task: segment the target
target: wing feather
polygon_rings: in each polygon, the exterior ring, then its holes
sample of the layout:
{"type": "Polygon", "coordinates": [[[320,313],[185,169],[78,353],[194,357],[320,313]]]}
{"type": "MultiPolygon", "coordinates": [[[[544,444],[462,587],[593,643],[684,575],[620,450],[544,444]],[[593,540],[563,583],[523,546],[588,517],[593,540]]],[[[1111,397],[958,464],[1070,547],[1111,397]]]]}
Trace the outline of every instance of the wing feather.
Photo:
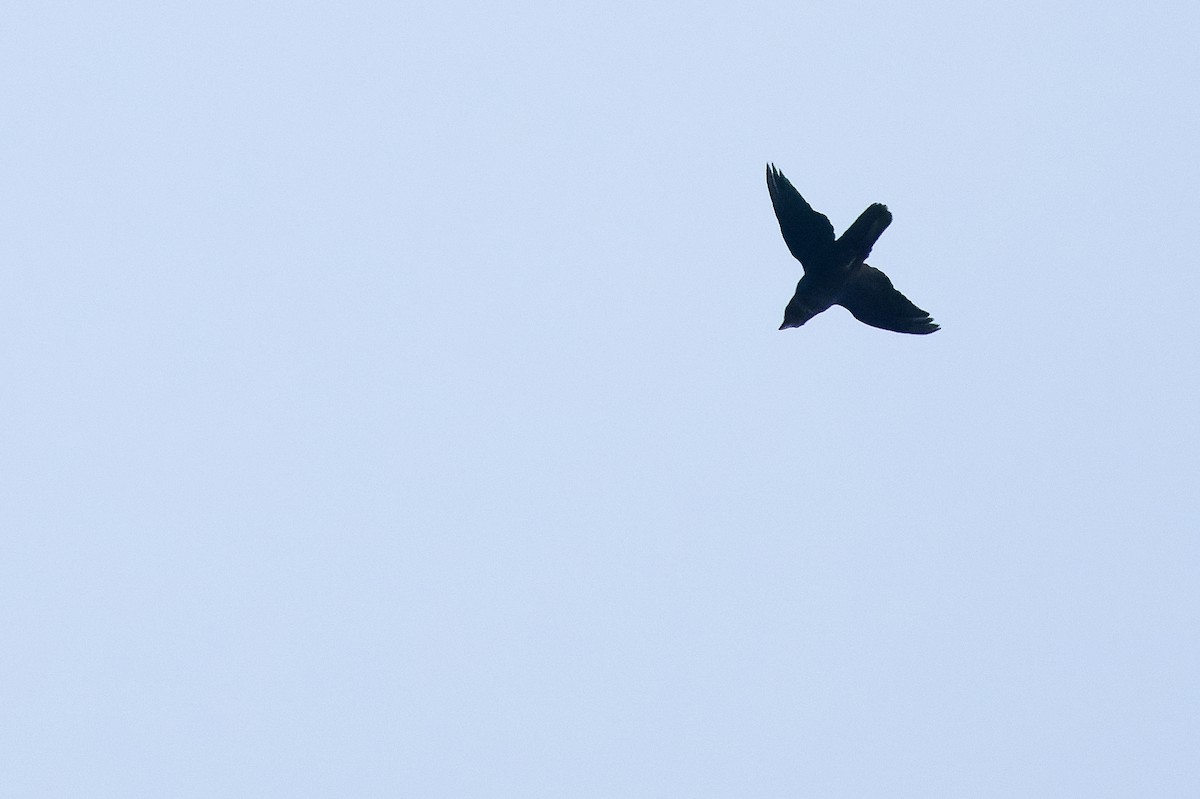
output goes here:
{"type": "Polygon", "coordinates": [[[847,283],[836,302],[848,310],[860,321],[871,326],[892,331],[915,334],[928,334],[940,329],[927,312],[919,308],[896,289],[890,280],[883,272],[864,263],[847,283]]]}
{"type": "Polygon", "coordinates": [[[768,164],[766,176],[771,199],[786,245],[795,258],[801,262],[806,272],[815,269],[819,270],[828,263],[835,240],[833,226],[825,215],[815,211],[782,173],[772,164],[768,164]]]}

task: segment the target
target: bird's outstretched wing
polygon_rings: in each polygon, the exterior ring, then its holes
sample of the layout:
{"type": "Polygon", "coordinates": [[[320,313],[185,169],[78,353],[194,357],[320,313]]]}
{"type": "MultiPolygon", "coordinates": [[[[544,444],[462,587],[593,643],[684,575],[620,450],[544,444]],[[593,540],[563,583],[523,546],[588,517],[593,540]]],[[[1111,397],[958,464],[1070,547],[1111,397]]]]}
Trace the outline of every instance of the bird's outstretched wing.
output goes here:
{"type": "Polygon", "coordinates": [[[928,334],[940,329],[927,312],[919,308],[898,291],[884,273],[864,263],[844,287],[836,302],[851,312],[853,316],[863,323],[882,329],[905,333],[928,334]]]}
{"type": "Polygon", "coordinates": [[[772,203],[786,245],[795,258],[801,262],[806,272],[815,269],[819,270],[827,265],[834,243],[834,229],[828,218],[811,207],[783,174],[772,164],[767,165],[766,177],[772,203]]]}

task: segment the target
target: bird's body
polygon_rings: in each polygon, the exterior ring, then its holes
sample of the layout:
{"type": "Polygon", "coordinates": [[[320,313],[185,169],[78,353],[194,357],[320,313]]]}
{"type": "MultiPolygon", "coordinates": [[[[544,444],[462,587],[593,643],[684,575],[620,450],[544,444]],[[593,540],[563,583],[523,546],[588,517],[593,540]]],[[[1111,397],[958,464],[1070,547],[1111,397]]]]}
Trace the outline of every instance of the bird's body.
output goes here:
{"type": "Polygon", "coordinates": [[[874,244],[893,219],[885,205],[870,205],[840,237],[835,238],[833,228],[827,217],[815,211],[774,165],[767,165],[767,184],[784,240],[792,254],[803,266],[804,274],[786,308],[782,329],[801,326],[814,316],[837,304],[846,308],[859,320],[869,325],[898,332],[926,334],[940,329],[928,313],[918,308],[893,287],[886,275],[865,263],[874,244]]]}

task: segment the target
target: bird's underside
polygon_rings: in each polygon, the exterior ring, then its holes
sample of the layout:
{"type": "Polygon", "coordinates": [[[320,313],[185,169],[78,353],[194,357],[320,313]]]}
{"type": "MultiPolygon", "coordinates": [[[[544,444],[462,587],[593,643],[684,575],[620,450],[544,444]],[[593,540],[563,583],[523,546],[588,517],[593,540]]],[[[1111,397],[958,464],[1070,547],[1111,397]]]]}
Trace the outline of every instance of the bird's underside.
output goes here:
{"type": "Polygon", "coordinates": [[[777,168],[770,163],[767,168],[767,182],[772,202],[785,243],[794,257],[801,262],[804,272],[793,297],[786,307],[782,329],[799,326],[835,304],[843,306],[859,321],[878,328],[910,334],[928,334],[940,329],[927,312],[919,308],[898,291],[884,273],[864,263],[873,246],[893,218],[885,205],[870,205],[840,237],[835,238],[833,226],[825,215],[815,211],[777,168]]]}

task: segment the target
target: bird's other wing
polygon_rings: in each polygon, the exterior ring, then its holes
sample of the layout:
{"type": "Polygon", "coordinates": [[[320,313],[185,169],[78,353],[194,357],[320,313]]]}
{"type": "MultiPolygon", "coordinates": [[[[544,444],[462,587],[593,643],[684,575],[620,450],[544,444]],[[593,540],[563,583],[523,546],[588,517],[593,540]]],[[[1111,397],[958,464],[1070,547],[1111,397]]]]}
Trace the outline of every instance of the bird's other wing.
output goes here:
{"type": "Polygon", "coordinates": [[[861,322],[882,329],[911,334],[928,334],[940,329],[927,312],[919,308],[898,291],[884,273],[864,263],[844,287],[836,303],[846,308],[861,322]]]}
{"type": "Polygon", "coordinates": [[[786,245],[795,258],[801,262],[806,272],[814,268],[819,269],[825,265],[835,240],[833,226],[825,215],[815,211],[786,178],[773,164],[768,164],[766,174],[767,183],[774,210],[786,245]]]}

